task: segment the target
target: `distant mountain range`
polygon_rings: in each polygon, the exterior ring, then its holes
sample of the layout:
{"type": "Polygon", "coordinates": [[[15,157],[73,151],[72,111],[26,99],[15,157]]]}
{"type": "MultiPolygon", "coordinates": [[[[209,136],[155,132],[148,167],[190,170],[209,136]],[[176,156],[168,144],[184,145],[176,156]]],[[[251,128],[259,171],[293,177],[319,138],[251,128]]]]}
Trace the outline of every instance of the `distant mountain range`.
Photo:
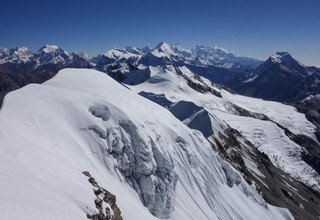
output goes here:
{"type": "Polygon", "coordinates": [[[283,52],[277,52],[264,62],[253,58],[243,57],[222,48],[198,45],[188,50],[177,44],[170,45],[163,41],[153,48],[148,47],[138,48],[131,46],[126,47],[123,49],[112,49],[103,54],[92,57],[84,52],[76,53],[69,53],[58,46],[54,45],[44,45],[39,50],[34,53],[24,47],[17,47],[12,49],[0,48],[0,65],[2,93],[21,86],[31,82],[41,82],[53,76],[58,70],[69,67],[84,68],[93,68],[107,73],[119,81],[130,80],[133,84],[137,77],[133,81],[131,76],[139,74],[138,81],[143,80],[144,74],[148,74],[147,67],[172,64],[179,66],[185,66],[194,72],[216,83],[224,85],[232,89],[241,94],[265,99],[291,103],[295,103],[301,101],[309,96],[318,94],[320,90],[320,69],[316,67],[309,67],[302,64],[293,58],[289,53],[283,52]]]}

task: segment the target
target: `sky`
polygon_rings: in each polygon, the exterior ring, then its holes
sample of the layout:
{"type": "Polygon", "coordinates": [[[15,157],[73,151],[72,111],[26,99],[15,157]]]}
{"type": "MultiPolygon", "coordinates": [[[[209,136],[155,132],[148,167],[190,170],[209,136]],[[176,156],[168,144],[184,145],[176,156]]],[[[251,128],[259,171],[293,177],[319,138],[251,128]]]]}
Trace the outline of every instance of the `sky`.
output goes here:
{"type": "Polygon", "coordinates": [[[219,46],[235,52],[240,55],[252,57],[264,60],[277,51],[287,51],[300,61],[308,65],[320,66],[320,0],[192,0],[91,0],[0,0],[0,46],[10,48],[17,46],[25,46],[34,51],[44,44],[56,44],[69,51],[85,51],[92,55],[105,52],[113,47],[122,48],[128,45],[139,46],[154,46],[160,42],[177,43],[186,48],[199,44],[210,46],[219,46]]]}

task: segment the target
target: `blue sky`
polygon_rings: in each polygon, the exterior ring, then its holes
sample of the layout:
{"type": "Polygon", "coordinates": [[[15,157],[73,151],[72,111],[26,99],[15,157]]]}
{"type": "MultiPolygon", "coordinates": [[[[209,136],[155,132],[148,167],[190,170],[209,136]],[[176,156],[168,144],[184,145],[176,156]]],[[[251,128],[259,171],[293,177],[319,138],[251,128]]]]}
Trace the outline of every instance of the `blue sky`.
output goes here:
{"type": "Polygon", "coordinates": [[[258,0],[223,0],[218,1],[212,0],[130,0],[55,0],[50,1],[38,0],[0,0],[0,46],[4,47],[25,46],[35,50],[44,44],[57,44],[70,51],[86,51],[90,54],[102,53],[111,48],[116,47],[121,48],[127,45],[143,46],[147,45],[154,46],[161,41],[166,41],[170,43],[178,43],[187,48],[197,44],[213,45],[220,46],[244,55],[261,59],[265,59],[276,51],[288,51],[299,60],[309,65],[320,65],[320,0],[270,0],[266,1],[258,0]]]}

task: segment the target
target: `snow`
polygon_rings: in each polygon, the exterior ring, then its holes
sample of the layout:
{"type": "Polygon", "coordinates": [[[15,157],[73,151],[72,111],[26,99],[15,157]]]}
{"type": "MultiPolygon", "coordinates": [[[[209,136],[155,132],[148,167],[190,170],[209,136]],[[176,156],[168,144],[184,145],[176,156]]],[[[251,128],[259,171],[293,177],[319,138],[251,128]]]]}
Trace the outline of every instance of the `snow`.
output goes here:
{"type": "Polygon", "coordinates": [[[177,54],[172,50],[170,45],[168,43],[164,42],[163,42],[159,44],[150,52],[155,56],[158,57],[166,57],[177,56],[177,54]]]}
{"type": "Polygon", "coordinates": [[[245,66],[256,67],[262,62],[260,61],[246,57],[242,57],[232,52],[220,47],[214,46],[215,47],[210,47],[202,45],[198,45],[190,49],[192,50],[191,51],[193,60],[199,59],[199,62],[205,65],[212,65],[217,66],[228,69],[233,68],[238,68],[242,65],[245,66]]]}
{"type": "Polygon", "coordinates": [[[273,62],[276,62],[281,63],[285,56],[290,55],[286,52],[278,52],[274,54],[270,57],[273,62]]]}
{"type": "Polygon", "coordinates": [[[8,51],[7,49],[0,50],[0,55],[4,55],[3,59],[0,59],[0,64],[7,63],[13,63],[17,64],[30,62],[33,58],[33,55],[31,51],[26,47],[17,47],[8,51]]]}
{"type": "Polygon", "coordinates": [[[74,53],[81,57],[88,61],[90,61],[93,57],[87,53],[85,52],[78,52],[74,53]]]}
{"type": "Polygon", "coordinates": [[[232,54],[234,56],[239,56],[237,55],[236,54],[225,49],[221,47],[215,46],[214,45],[213,50],[215,50],[220,51],[227,54],[232,54]]]}
{"type": "Polygon", "coordinates": [[[307,120],[304,114],[298,112],[297,109],[291,106],[282,104],[282,103],[271,101],[267,101],[260,99],[253,98],[239,95],[234,95],[228,92],[223,93],[224,98],[232,102],[241,107],[253,112],[262,113],[269,117],[272,120],[287,128],[295,134],[303,134],[312,138],[316,141],[316,137],[314,133],[316,128],[312,123],[307,120]]]}
{"type": "Polygon", "coordinates": [[[285,135],[284,131],[271,122],[267,121],[262,121],[257,119],[238,116],[231,116],[220,112],[216,112],[218,117],[228,122],[230,126],[240,131],[242,135],[252,143],[262,152],[268,155],[273,164],[280,168],[285,172],[291,174],[291,176],[316,190],[320,191],[320,176],[313,168],[300,159],[301,155],[301,147],[292,141],[285,135]]]}
{"type": "Polygon", "coordinates": [[[72,60],[72,56],[69,53],[58,46],[56,45],[43,45],[35,54],[35,55],[37,63],[35,68],[36,68],[43,65],[54,64],[54,65],[59,64],[65,64],[71,61],[72,60]]]}
{"type": "Polygon", "coordinates": [[[136,54],[125,51],[124,51],[117,49],[113,49],[108,51],[103,55],[109,58],[115,59],[116,60],[120,60],[124,59],[126,60],[131,58],[135,58],[137,59],[141,57],[141,55],[136,54]]]}
{"type": "Polygon", "coordinates": [[[81,172],[87,169],[100,185],[115,195],[124,219],[156,219],[150,212],[163,217],[167,215],[172,219],[294,219],[288,210],[268,205],[256,191],[244,181],[240,175],[216,155],[207,141],[199,132],[191,130],[173,116],[169,111],[129,90],[101,72],[91,70],[65,69],[52,79],[41,85],[32,84],[6,95],[0,114],[0,170],[2,177],[0,181],[1,192],[0,203],[0,214],[3,219],[86,219],[86,213],[94,213],[96,209],[94,205],[94,195],[92,186],[81,172]],[[175,188],[168,186],[161,194],[155,189],[174,180],[178,176],[175,188]],[[169,206],[164,208],[167,212],[163,214],[158,204],[162,204],[160,199],[167,199],[169,206]],[[93,125],[106,133],[105,139],[90,129],[93,125]],[[134,153],[136,160],[128,166],[126,165],[130,158],[130,152],[134,153]],[[139,196],[149,200],[149,211],[143,204],[139,196]],[[139,184],[141,191],[137,190],[134,184],[139,184]],[[125,175],[134,172],[133,178],[125,175]]]}
{"type": "Polygon", "coordinates": [[[301,67],[304,68],[306,68],[306,66],[292,57],[288,52],[275,52],[269,59],[274,63],[278,63],[282,64],[281,67],[287,71],[292,71],[291,69],[287,67],[288,65],[290,66],[294,63],[295,63],[301,67]]]}
{"type": "MultiPolygon", "coordinates": [[[[289,139],[279,127],[274,123],[277,123],[288,129],[295,134],[303,134],[311,138],[316,141],[315,132],[316,127],[306,119],[305,115],[298,112],[294,107],[275,102],[269,101],[232,94],[224,90],[213,86],[213,88],[220,91],[223,97],[222,99],[209,93],[204,94],[197,92],[189,87],[185,79],[177,75],[172,65],[165,68],[155,68],[151,69],[152,74],[150,79],[143,83],[135,86],[130,86],[130,89],[138,93],[142,91],[149,92],[156,94],[164,94],[167,99],[172,102],[186,101],[191,102],[205,109],[217,123],[212,123],[214,134],[224,122],[230,126],[242,132],[248,140],[252,141],[257,148],[268,155],[274,165],[278,167],[296,179],[303,182],[316,190],[320,189],[319,174],[301,159],[301,147],[289,139]],[[234,105],[256,114],[264,114],[274,122],[270,122],[239,115],[234,107],[234,105]],[[261,137],[254,136],[257,131],[261,131],[261,137]],[[255,141],[256,137],[259,141],[255,141]]],[[[192,76],[192,72],[185,67],[179,69],[194,81],[197,81],[192,76]]],[[[208,80],[201,78],[205,85],[212,86],[208,80]]],[[[202,128],[199,130],[205,130],[208,128],[202,128]]]]}
{"type": "Polygon", "coordinates": [[[315,94],[317,95],[310,95],[301,101],[302,103],[310,101],[314,99],[320,99],[320,94],[315,94]]]}
{"type": "Polygon", "coordinates": [[[243,83],[247,83],[252,82],[259,76],[257,75],[254,76],[248,79],[243,81],[243,83]]]}
{"type": "Polygon", "coordinates": [[[55,45],[44,45],[42,49],[45,53],[51,53],[57,51],[55,50],[60,50],[61,48],[59,46],[55,45]]]}

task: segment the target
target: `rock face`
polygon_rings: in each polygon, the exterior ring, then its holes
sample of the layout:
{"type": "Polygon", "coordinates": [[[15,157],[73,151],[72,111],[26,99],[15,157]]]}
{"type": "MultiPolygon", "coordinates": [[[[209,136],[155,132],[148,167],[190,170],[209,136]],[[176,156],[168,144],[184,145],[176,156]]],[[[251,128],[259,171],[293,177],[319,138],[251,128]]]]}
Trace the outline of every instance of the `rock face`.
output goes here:
{"type": "Polygon", "coordinates": [[[83,174],[88,177],[88,180],[93,187],[94,193],[96,197],[94,201],[97,209],[99,213],[93,214],[87,214],[87,218],[89,219],[96,220],[122,220],[121,213],[120,209],[116,203],[116,196],[111,193],[107,190],[100,186],[98,184],[94,178],[91,175],[89,171],[83,171],[83,174]]]}

